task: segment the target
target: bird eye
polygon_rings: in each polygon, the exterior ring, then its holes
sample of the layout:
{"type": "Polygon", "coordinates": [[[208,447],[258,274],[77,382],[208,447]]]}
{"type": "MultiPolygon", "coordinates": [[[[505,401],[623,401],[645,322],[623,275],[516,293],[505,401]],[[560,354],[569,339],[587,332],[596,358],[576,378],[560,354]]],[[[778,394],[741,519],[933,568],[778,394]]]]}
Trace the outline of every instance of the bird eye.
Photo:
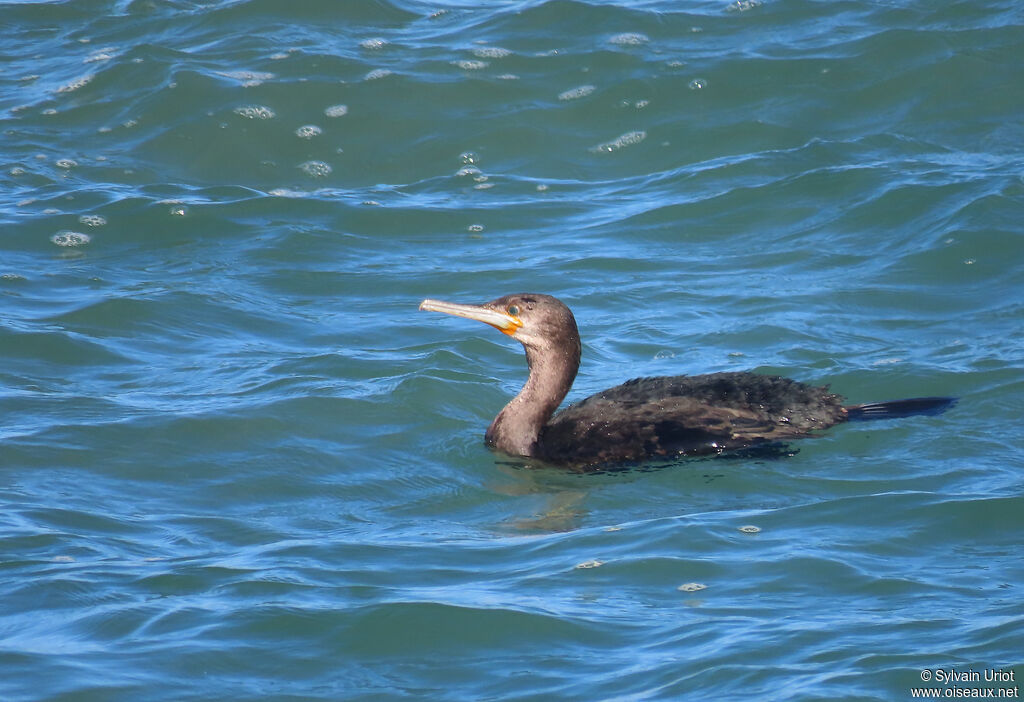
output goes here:
{"type": "Polygon", "coordinates": [[[519,306],[514,305],[510,305],[507,309],[508,314],[512,316],[518,316],[520,312],[519,306]]]}

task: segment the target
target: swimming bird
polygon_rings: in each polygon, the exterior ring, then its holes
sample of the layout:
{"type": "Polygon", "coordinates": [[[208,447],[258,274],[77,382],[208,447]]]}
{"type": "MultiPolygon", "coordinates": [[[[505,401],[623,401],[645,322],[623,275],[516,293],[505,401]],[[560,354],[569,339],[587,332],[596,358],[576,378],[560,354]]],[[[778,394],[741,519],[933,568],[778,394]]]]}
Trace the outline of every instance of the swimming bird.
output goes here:
{"type": "Polygon", "coordinates": [[[420,304],[420,310],[439,312],[484,322],[522,343],[529,368],[528,379],[519,393],[499,412],[485,433],[486,443],[500,452],[584,471],[657,459],[720,454],[805,437],[844,421],[940,413],[955,402],[955,397],[929,397],[844,406],[842,397],[824,388],[777,376],[745,372],[722,372],[703,375],[637,378],[591,396],[554,414],[570,390],[580,365],[581,345],[576,321],[570,309],[557,298],[543,294],[521,293],[504,296],[478,306],[427,299],[420,304]]]}

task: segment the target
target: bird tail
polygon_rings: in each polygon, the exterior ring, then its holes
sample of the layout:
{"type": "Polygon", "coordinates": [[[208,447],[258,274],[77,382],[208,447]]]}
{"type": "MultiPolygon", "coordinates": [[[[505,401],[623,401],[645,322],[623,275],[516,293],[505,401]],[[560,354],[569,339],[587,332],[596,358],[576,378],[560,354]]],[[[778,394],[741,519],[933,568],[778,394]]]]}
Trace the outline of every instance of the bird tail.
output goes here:
{"type": "Polygon", "coordinates": [[[845,407],[848,419],[852,421],[899,418],[916,415],[935,415],[940,414],[955,404],[958,399],[951,397],[923,397],[881,402],[860,404],[845,407]]]}

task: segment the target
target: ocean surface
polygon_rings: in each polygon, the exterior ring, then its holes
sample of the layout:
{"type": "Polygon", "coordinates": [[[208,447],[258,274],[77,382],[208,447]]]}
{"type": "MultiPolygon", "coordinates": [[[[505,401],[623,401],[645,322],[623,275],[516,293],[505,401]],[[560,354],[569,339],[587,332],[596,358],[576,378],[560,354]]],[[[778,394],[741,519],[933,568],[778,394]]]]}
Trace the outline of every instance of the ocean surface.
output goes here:
{"type": "Polygon", "coordinates": [[[1024,670],[1024,15],[1019,2],[528,0],[514,2],[67,0],[0,3],[0,697],[4,702],[410,700],[906,700],[928,684],[942,696],[1016,690],[1024,670]],[[747,369],[828,385],[854,403],[935,394],[961,398],[946,415],[838,426],[781,454],[722,458],[587,475],[530,467],[486,448],[482,431],[526,377],[522,347],[485,325],[416,310],[423,297],[477,303],[519,290],[557,295],[574,309],[583,337],[583,364],[569,402],[633,377],[747,369]]]}

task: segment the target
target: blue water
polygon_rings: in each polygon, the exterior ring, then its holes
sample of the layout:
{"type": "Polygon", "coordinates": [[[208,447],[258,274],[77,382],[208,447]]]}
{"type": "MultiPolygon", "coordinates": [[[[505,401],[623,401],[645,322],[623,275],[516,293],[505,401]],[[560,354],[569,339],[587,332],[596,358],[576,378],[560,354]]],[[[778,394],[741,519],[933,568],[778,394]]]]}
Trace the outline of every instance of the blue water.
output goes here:
{"type": "Polygon", "coordinates": [[[714,700],[909,699],[917,685],[953,691],[943,672],[1010,671],[1016,680],[956,683],[964,689],[1014,690],[1024,672],[1024,441],[1020,427],[1024,406],[1024,16],[1017,3],[539,1],[490,3],[69,0],[0,4],[0,674],[0,700],[714,700]],[[527,468],[484,447],[483,429],[526,377],[519,344],[481,324],[416,311],[423,297],[478,303],[517,290],[555,294],[575,310],[585,355],[570,401],[635,376],[752,369],[830,386],[854,403],[928,394],[961,397],[946,415],[839,426],[781,456],[709,460],[590,476],[527,468]]]}

